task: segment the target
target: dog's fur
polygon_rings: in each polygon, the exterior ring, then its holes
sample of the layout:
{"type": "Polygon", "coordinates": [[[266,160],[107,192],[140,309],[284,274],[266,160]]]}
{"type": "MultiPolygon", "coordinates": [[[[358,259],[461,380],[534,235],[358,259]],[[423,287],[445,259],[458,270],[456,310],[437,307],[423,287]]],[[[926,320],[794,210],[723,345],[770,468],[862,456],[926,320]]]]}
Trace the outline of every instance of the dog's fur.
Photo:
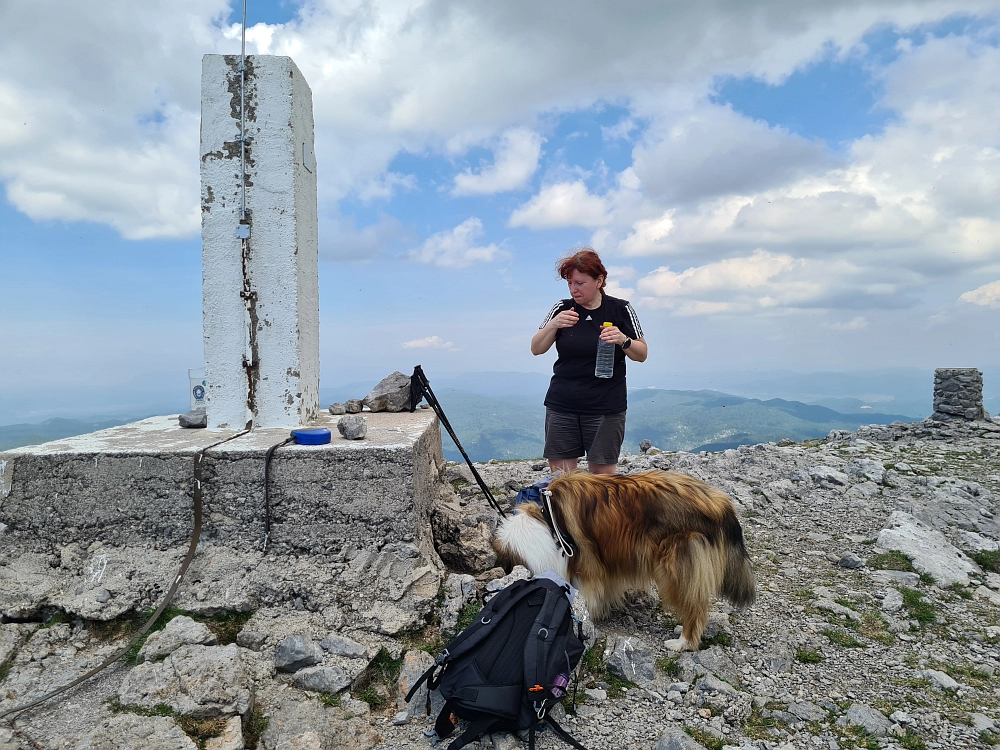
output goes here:
{"type": "Polygon", "coordinates": [[[675,647],[697,650],[708,619],[712,595],[721,594],[737,606],[750,606],[757,595],[755,578],[732,502],[724,493],[681,473],[656,471],[631,475],[594,475],[576,471],[556,478],[549,486],[555,523],[576,542],[576,554],[569,558],[563,555],[536,503],[525,503],[498,527],[494,544],[500,564],[509,569],[519,563],[537,575],[550,568],[582,591],[592,616],[600,620],[622,601],[627,590],[647,588],[655,582],[663,608],[673,610],[683,621],[682,639],[675,647]]]}

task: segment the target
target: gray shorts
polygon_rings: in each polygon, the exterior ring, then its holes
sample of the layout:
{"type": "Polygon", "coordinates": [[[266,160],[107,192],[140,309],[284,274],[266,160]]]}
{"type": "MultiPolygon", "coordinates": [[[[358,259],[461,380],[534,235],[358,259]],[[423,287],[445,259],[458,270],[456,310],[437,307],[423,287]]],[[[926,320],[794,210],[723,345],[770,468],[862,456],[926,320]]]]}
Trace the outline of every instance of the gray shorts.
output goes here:
{"type": "Polygon", "coordinates": [[[586,454],[588,462],[602,464],[617,464],[625,432],[626,412],[604,415],[596,415],[565,413],[546,408],[545,425],[545,445],[543,455],[547,459],[576,459],[586,454]]]}

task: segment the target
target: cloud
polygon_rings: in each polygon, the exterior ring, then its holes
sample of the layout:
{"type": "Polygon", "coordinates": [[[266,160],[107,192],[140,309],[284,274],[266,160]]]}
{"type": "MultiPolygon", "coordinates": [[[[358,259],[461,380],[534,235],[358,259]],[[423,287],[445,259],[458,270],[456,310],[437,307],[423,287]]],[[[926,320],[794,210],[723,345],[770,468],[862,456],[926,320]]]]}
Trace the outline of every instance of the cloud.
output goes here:
{"type": "Polygon", "coordinates": [[[591,195],[582,179],[574,182],[564,182],[543,187],[539,193],[512,213],[508,222],[509,227],[527,227],[533,229],[547,229],[571,226],[596,227],[608,222],[606,201],[602,197],[591,195]]]}
{"type": "Polygon", "coordinates": [[[451,341],[445,342],[439,336],[436,335],[425,338],[412,340],[402,343],[402,347],[412,349],[412,348],[427,349],[452,349],[454,345],[451,341]]]}
{"type": "Polygon", "coordinates": [[[336,215],[321,217],[319,221],[319,256],[322,261],[356,261],[369,260],[385,255],[400,245],[417,241],[413,232],[404,226],[395,217],[383,215],[376,221],[359,229],[355,225],[353,218],[336,215]]]}
{"type": "Polygon", "coordinates": [[[638,128],[637,123],[630,117],[626,117],[614,125],[609,127],[601,126],[602,138],[607,141],[622,140],[627,140],[632,132],[638,128]]]}
{"type": "Polygon", "coordinates": [[[538,134],[526,128],[512,128],[503,133],[498,144],[494,150],[494,163],[489,166],[482,166],[478,174],[468,170],[455,176],[454,186],[451,192],[453,196],[487,195],[524,188],[537,169],[543,140],[538,134]]]}
{"type": "Polygon", "coordinates": [[[993,308],[1000,308],[1000,280],[998,280],[981,286],[973,290],[963,293],[958,300],[968,303],[993,308]]]}
{"type": "Polygon", "coordinates": [[[835,330],[861,330],[868,327],[868,321],[865,317],[857,316],[846,322],[833,323],[830,327],[835,330]]]}
{"type": "Polygon", "coordinates": [[[402,174],[394,172],[388,172],[381,176],[369,180],[357,188],[357,194],[360,200],[367,202],[378,199],[385,200],[392,198],[398,190],[409,191],[416,189],[417,183],[416,175],[410,174],[402,174]]]}
{"type": "Polygon", "coordinates": [[[486,246],[476,246],[475,241],[484,233],[482,221],[475,217],[471,217],[454,228],[436,233],[427,239],[421,248],[410,253],[408,257],[423,263],[432,263],[438,266],[452,268],[465,268],[475,263],[490,262],[505,255],[499,247],[492,243],[486,246]]]}

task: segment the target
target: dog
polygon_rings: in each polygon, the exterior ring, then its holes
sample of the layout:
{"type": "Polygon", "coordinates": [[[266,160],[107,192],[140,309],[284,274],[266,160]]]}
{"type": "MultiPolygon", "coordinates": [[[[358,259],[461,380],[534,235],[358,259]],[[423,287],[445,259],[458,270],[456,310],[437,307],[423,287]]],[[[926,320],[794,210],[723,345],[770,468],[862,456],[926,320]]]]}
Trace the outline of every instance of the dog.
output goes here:
{"type": "Polygon", "coordinates": [[[674,472],[653,471],[630,475],[595,475],[576,471],[559,476],[548,485],[549,499],[543,495],[541,505],[531,502],[518,505],[515,514],[498,525],[493,544],[500,565],[509,570],[518,563],[537,575],[551,569],[582,591],[592,617],[599,621],[622,602],[626,592],[655,584],[664,610],[671,610],[683,620],[682,637],[666,644],[675,650],[698,650],[708,619],[712,596],[720,594],[739,607],[751,606],[756,596],[756,580],[732,501],[726,494],[690,476],[674,472]],[[547,520],[548,514],[572,555],[568,555],[547,520]]]}

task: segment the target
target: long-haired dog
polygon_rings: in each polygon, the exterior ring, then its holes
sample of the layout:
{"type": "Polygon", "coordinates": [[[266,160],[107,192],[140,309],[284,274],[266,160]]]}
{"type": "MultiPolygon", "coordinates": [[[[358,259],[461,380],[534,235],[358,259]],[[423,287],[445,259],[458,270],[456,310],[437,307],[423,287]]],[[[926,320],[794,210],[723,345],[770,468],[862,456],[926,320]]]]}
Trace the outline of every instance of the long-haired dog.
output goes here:
{"type": "Polygon", "coordinates": [[[620,603],[628,590],[647,588],[655,582],[663,608],[673,610],[683,622],[682,642],[671,644],[679,649],[697,650],[708,619],[712,596],[720,594],[739,607],[749,606],[756,598],[756,581],[732,501],[727,495],[685,474],[654,471],[631,475],[597,475],[575,472],[557,477],[549,486],[552,522],[575,551],[567,557],[545,518],[542,506],[534,503],[519,504],[516,513],[499,525],[494,542],[500,564],[509,570],[515,564],[525,565],[535,576],[551,569],[581,590],[595,619],[601,619],[620,603]]]}

